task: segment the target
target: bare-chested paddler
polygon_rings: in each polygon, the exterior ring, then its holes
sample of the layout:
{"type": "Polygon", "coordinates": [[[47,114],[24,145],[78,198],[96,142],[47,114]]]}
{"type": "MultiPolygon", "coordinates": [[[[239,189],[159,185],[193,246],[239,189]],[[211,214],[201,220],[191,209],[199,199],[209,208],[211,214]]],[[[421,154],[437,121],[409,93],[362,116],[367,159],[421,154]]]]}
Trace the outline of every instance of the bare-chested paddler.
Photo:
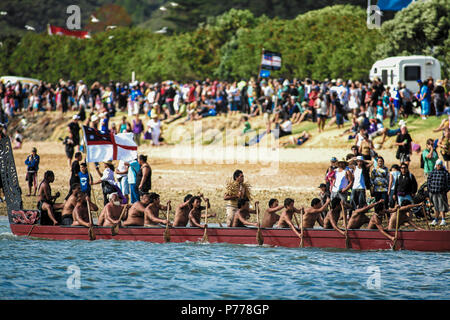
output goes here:
{"type": "MultiPolygon", "coordinates": [[[[255,227],[259,224],[248,221],[249,218],[251,213],[256,213],[256,211],[251,209],[250,208],[250,204],[248,198],[238,199],[238,209],[235,213],[232,222],[231,227],[238,227],[255,226],[255,227]]],[[[260,202],[255,202],[256,206],[260,202]]]]}
{"type": "Polygon", "coordinates": [[[278,228],[291,228],[292,231],[299,237],[301,237],[301,235],[297,230],[293,224],[292,222],[292,218],[295,213],[299,213],[302,211],[300,210],[295,208],[294,205],[294,200],[290,198],[286,198],[284,201],[284,209],[276,226],[278,228]]]}
{"type": "Polygon", "coordinates": [[[91,225],[89,218],[89,213],[87,205],[89,203],[91,212],[92,211],[97,211],[98,207],[93,203],[91,201],[89,197],[86,193],[80,192],[79,191],[77,199],[77,203],[73,211],[73,221],[72,225],[75,226],[80,226],[91,227],[92,223],[91,225]]]}
{"type": "Polygon", "coordinates": [[[268,205],[270,206],[266,210],[263,217],[261,225],[261,228],[272,228],[274,224],[275,224],[279,221],[280,217],[276,212],[277,212],[283,209],[284,207],[283,205],[279,205],[279,203],[277,199],[270,199],[268,205]]]}
{"type": "Polygon", "coordinates": [[[154,227],[159,225],[157,224],[171,225],[167,219],[163,219],[159,218],[159,212],[162,211],[167,212],[167,208],[170,212],[171,208],[170,201],[168,201],[168,206],[164,206],[160,204],[160,195],[153,192],[149,194],[149,204],[146,208],[144,212],[144,226],[149,227],[154,227]]]}
{"type": "Polygon", "coordinates": [[[348,222],[347,227],[347,229],[360,229],[364,224],[369,223],[370,219],[366,216],[366,213],[371,209],[375,207],[379,204],[383,204],[384,203],[384,199],[380,199],[380,200],[370,205],[365,206],[354,211],[353,212],[351,217],[348,222]]]}
{"type": "MultiPolygon", "coordinates": [[[[203,217],[204,219],[206,213],[202,214],[202,211],[206,209],[206,207],[202,206],[201,205],[201,196],[196,196],[191,198],[190,202],[192,207],[188,215],[189,219],[190,226],[193,227],[205,228],[208,226],[205,224],[201,225],[201,221],[203,217]]],[[[209,200],[207,197],[205,200],[206,205],[209,210],[210,206],[209,200]]],[[[208,218],[210,217],[214,217],[217,215],[213,214],[208,214],[208,218]]]]}
{"type": "MultiPolygon", "coordinates": [[[[109,202],[105,206],[102,211],[101,216],[99,219],[99,226],[100,224],[100,218],[102,218],[101,223],[102,221],[102,226],[111,227],[119,223],[120,216],[125,207],[130,206],[127,204],[122,205],[118,193],[115,192],[108,195],[109,202]]],[[[122,217],[122,220],[126,219],[126,217],[122,217]]]]}
{"type": "MultiPolygon", "coordinates": [[[[338,222],[341,215],[342,208],[341,207],[341,200],[339,197],[335,197],[331,202],[331,209],[327,214],[324,220],[324,223],[323,228],[326,229],[334,229],[340,233],[344,236],[345,236],[345,232],[338,227],[338,222]]],[[[344,202],[344,208],[347,207],[347,208],[351,207],[344,202]]]]}
{"type": "MultiPolygon", "coordinates": [[[[410,200],[405,200],[400,204],[402,205],[399,209],[399,221],[398,225],[399,229],[402,225],[408,225],[416,229],[420,230],[424,230],[425,229],[419,227],[412,222],[412,217],[410,211],[410,209],[423,205],[423,203],[415,204],[411,204],[410,200]]],[[[388,229],[394,229],[396,228],[397,214],[391,214],[391,217],[389,221],[388,229]]]]}
{"type": "Polygon", "coordinates": [[[73,184],[71,187],[72,192],[68,199],[65,202],[62,210],[61,217],[61,224],[64,225],[72,225],[73,221],[73,211],[77,203],[77,199],[79,196],[80,191],[81,193],[81,188],[80,184],[73,184]]]}
{"type": "Polygon", "coordinates": [[[189,212],[190,212],[192,208],[191,202],[190,200],[194,197],[190,194],[186,195],[183,201],[183,203],[179,204],[176,209],[175,216],[173,224],[174,227],[186,227],[189,221],[189,212]]]}
{"type": "Polygon", "coordinates": [[[146,208],[150,203],[150,197],[149,193],[143,193],[140,197],[140,201],[134,203],[128,210],[127,218],[123,223],[124,226],[144,226],[144,213],[146,208]]]}
{"type": "Polygon", "coordinates": [[[41,224],[46,225],[53,223],[54,226],[58,224],[57,218],[56,220],[55,210],[62,209],[63,207],[63,203],[53,203],[60,195],[59,191],[53,196],[50,194],[52,193],[50,184],[54,182],[55,178],[53,171],[46,171],[44,174],[44,180],[40,183],[38,193],[38,198],[37,209],[41,211],[41,224]]]}
{"type": "Polygon", "coordinates": [[[307,208],[304,210],[303,219],[303,228],[313,228],[316,222],[318,222],[323,228],[324,222],[321,213],[325,210],[330,202],[330,201],[329,197],[326,202],[321,206],[321,200],[318,198],[314,198],[311,202],[311,207],[307,208]]]}

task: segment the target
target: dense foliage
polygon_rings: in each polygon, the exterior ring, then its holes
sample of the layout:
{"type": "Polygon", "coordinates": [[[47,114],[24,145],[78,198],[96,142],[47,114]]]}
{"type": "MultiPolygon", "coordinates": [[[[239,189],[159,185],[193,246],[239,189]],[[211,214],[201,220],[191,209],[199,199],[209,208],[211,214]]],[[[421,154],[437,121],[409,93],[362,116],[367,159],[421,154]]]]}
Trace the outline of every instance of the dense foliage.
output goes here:
{"type": "MultiPolygon", "coordinates": [[[[434,56],[449,65],[449,10],[446,0],[431,0],[425,3],[429,6],[420,10],[414,7],[399,12],[392,22],[386,22],[380,30],[366,28],[366,10],[350,5],[338,5],[302,14],[291,20],[254,15],[250,10],[231,10],[219,16],[210,18],[193,31],[166,35],[157,34],[137,27],[123,27],[94,34],[91,39],[84,40],[43,34],[28,33],[19,42],[17,38],[3,38],[0,48],[0,75],[8,74],[33,77],[53,82],[61,78],[88,81],[129,81],[134,70],[138,79],[152,82],[168,79],[186,80],[203,79],[207,77],[228,80],[247,79],[258,74],[262,49],[281,52],[283,57],[282,69],[271,74],[276,77],[309,77],[319,79],[340,77],[355,79],[367,79],[370,68],[376,59],[406,53],[429,53],[429,47],[435,52],[434,56]]],[[[444,70],[444,76],[449,74],[444,70]]]]}
{"type": "Polygon", "coordinates": [[[381,58],[397,55],[430,55],[438,59],[442,64],[442,73],[443,77],[450,77],[450,0],[432,0],[430,1],[413,3],[402,11],[398,12],[394,19],[383,24],[381,29],[381,33],[386,36],[384,41],[378,45],[374,57],[381,58]]]}

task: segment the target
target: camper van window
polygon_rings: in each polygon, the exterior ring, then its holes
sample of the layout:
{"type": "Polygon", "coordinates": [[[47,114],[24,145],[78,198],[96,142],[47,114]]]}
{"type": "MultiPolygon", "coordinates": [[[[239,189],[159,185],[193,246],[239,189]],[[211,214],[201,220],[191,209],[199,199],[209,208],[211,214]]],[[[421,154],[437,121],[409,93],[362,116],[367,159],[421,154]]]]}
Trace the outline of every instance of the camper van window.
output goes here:
{"type": "Polygon", "coordinates": [[[419,66],[405,66],[404,70],[405,80],[406,81],[416,81],[421,79],[421,67],[419,66]]]}
{"type": "Polygon", "coordinates": [[[388,82],[388,71],[386,70],[382,70],[381,73],[382,73],[381,77],[382,77],[381,81],[382,79],[383,84],[387,84],[388,82]]]}

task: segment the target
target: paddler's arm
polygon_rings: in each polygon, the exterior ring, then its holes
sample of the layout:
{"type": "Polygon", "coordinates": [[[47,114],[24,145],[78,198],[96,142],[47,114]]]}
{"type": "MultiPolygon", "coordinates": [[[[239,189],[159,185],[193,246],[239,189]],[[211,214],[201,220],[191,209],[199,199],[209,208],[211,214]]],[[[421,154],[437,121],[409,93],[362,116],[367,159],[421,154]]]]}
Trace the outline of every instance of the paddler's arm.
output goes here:
{"type": "Polygon", "coordinates": [[[344,236],[345,236],[345,232],[339,228],[338,227],[332,215],[331,214],[330,221],[331,223],[333,228],[344,236]]]}
{"type": "Polygon", "coordinates": [[[286,215],[285,214],[285,218],[284,221],[288,224],[291,229],[299,238],[301,237],[301,233],[299,233],[293,224],[290,218],[286,215]]]}
{"type": "Polygon", "coordinates": [[[89,205],[91,211],[98,211],[98,209],[99,209],[97,205],[92,202],[91,201],[89,195],[88,197],[87,195],[86,200],[89,205]]]}
{"type": "Polygon", "coordinates": [[[207,226],[205,225],[201,225],[197,220],[194,215],[195,209],[193,208],[189,213],[189,220],[191,224],[192,225],[193,225],[199,228],[204,228],[207,226]]]}
{"type": "Polygon", "coordinates": [[[244,219],[240,213],[241,212],[238,212],[236,213],[237,217],[242,224],[252,226],[257,226],[257,223],[252,223],[244,219]]]}
{"type": "Polygon", "coordinates": [[[278,207],[269,208],[265,211],[270,214],[275,213],[284,208],[284,205],[279,205],[278,207]]]}
{"type": "Polygon", "coordinates": [[[156,217],[153,213],[151,209],[147,207],[144,212],[145,216],[147,216],[149,220],[155,223],[167,224],[168,222],[168,220],[161,219],[156,217]]]}
{"type": "Polygon", "coordinates": [[[387,233],[384,229],[381,223],[378,218],[377,218],[375,214],[371,219],[371,222],[373,222],[377,228],[379,232],[392,241],[396,240],[395,239],[395,238],[387,233]]]}

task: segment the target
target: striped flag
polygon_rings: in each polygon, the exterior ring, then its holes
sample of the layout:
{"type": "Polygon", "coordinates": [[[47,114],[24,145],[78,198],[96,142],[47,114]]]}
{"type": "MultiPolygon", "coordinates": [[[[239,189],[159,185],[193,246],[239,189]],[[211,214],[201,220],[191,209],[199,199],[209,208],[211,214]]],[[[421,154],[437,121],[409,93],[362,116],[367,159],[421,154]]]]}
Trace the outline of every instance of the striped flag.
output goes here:
{"type": "Polygon", "coordinates": [[[262,69],[273,70],[280,70],[281,68],[281,54],[279,53],[268,51],[264,51],[262,56],[261,67],[262,69]]]}
{"type": "Polygon", "coordinates": [[[113,160],[131,161],[137,158],[137,145],[133,138],[133,133],[122,133],[114,135],[112,132],[108,134],[103,133],[91,127],[83,126],[84,140],[86,144],[87,153],[86,160],[88,162],[103,162],[113,160]]]}

